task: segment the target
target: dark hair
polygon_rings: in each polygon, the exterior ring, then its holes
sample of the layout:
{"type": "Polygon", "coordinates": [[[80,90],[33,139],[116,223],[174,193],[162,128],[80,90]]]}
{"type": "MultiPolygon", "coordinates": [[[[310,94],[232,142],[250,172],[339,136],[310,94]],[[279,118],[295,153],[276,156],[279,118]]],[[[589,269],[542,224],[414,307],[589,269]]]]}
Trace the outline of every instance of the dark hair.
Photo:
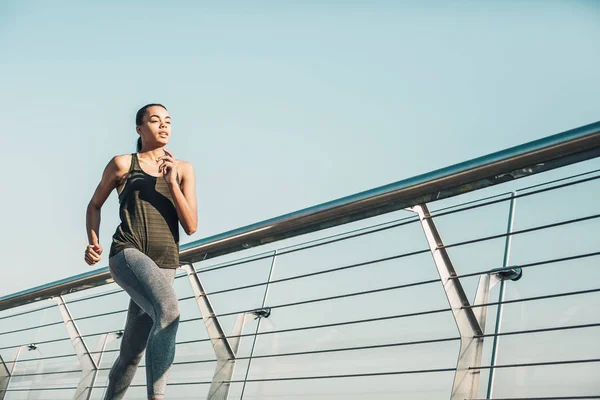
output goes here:
{"type": "MultiPolygon", "coordinates": [[[[168,109],[163,105],[158,103],[152,103],[144,106],[137,111],[135,121],[136,122],[136,126],[142,125],[143,122],[143,118],[146,112],[149,107],[157,106],[161,107],[166,110],[168,109]]],[[[141,151],[142,147],[142,141],[141,136],[140,136],[137,141],[137,152],[141,151]]]]}

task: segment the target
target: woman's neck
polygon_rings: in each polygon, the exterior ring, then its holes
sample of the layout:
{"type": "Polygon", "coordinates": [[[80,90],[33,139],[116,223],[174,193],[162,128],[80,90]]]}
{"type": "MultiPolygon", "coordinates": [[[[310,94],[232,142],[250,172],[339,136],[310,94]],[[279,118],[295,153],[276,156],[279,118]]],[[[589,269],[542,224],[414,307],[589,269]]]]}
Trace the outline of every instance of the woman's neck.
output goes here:
{"type": "Polygon", "coordinates": [[[158,148],[148,150],[142,149],[138,154],[149,161],[156,162],[157,159],[165,155],[165,151],[163,146],[158,148]]]}

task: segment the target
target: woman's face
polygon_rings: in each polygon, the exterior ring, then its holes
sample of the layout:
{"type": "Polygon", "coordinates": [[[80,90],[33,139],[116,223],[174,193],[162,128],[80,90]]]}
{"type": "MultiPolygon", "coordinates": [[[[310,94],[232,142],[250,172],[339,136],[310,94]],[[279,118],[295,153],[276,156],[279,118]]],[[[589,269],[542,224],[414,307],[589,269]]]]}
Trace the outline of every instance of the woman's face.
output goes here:
{"type": "Polygon", "coordinates": [[[171,119],[167,110],[159,106],[152,106],[147,108],[141,124],[135,128],[141,136],[144,144],[154,147],[165,147],[171,135],[171,119]]]}

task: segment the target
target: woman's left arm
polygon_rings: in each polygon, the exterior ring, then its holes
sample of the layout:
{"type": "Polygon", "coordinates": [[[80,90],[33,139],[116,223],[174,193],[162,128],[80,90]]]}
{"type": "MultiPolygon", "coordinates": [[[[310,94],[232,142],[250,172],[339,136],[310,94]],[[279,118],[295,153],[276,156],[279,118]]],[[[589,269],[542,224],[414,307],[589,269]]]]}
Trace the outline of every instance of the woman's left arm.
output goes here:
{"type": "Polygon", "coordinates": [[[176,161],[171,157],[166,156],[159,158],[165,160],[161,173],[162,172],[173,198],[179,220],[186,234],[191,235],[196,232],[198,221],[197,211],[196,188],[195,175],[193,167],[189,162],[183,161],[176,161]],[[180,176],[180,182],[177,181],[180,176]]]}

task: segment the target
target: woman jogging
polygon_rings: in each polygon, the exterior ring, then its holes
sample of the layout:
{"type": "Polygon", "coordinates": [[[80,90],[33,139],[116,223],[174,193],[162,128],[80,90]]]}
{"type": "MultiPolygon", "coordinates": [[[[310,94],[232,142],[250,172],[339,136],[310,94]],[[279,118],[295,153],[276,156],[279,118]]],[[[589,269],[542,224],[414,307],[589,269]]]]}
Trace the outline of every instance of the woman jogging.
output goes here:
{"type": "Polygon", "coordinates": [[[194,170],[190,163],[175,159],[172,153],[165,149],[171,135],[171,119],[166,108],[159,104],[150,104],[141,108],[136,115],[136,130],[139,135],[137,153],[114,156],[106,167],[99,184],[87,208],[86,223],[89,244],[85,251],[85,261],[90,265],[96,264],[100,259],[102,248],[99,243],[100,210],[113,189],[117,189],[120,206],[120,223],[113,237],[109,255],[109,267],[112,278],[131,296],[119,355],[111,369],[105,400],[121,400],[133,379],[144,350],[146,351],[146,371],[148,400],[163,399],[169,371],[174,359],[176,338],[179,321],[178,301],[172,286],[176,270],[179,266],[179,222],[189,236],[197,229],[197,211],[194,170]]]}

